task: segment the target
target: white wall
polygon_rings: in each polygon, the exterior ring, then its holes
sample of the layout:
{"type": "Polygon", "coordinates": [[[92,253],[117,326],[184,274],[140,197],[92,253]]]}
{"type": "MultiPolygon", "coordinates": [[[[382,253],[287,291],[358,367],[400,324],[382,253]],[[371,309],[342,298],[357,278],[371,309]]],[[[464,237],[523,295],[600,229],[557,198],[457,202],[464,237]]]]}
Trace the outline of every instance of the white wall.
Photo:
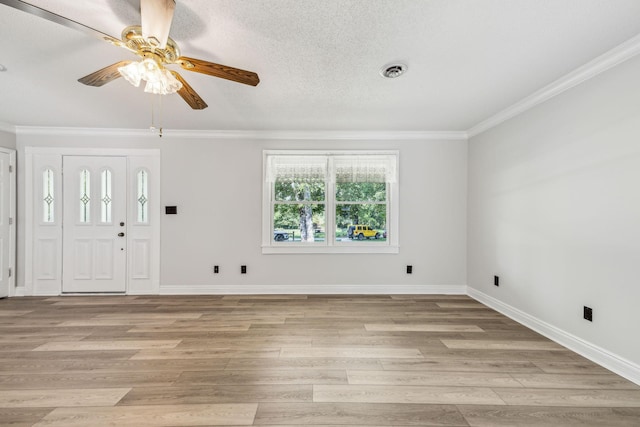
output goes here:
{"type": "MultiPolygon", "coordinates": [[[[191,292],[301,292],[327,289],[332,292],[352,292],[439,291],[454,285],[462,293],[466,284],[466,171],[467,142],[462,140],[384,141],[289,140],[207,139],[172,138],[167,131],[164,138],[132,137],[18,135],[19,150],[32,146],[161,148],[162,162],[162,205],[177,205],[178,215],[162,215],[161,290],[174,293],[191,292]],[[397,149],[400,153],[400,254],[338,254],[262,255],[261,250],[262,150],[267,149],[397,149]],[[412,276],[405,273],[407,263],[415,266],[412,276]],[[215,264],[220,265],[220,274],[214,275],[211,268],[215,264]],[[248,265],[248,274],[240,275],[241,264],[248,265]]],[[[19,251],[19,267],[25,251],[22,247],[19,251]]]]}
{"type": "Polygon", "coordinates": [[[575,342],[585,341],[611,355],[640,366],[640,342],[638,338],[640,289],[640,58],[636,57],[470,140],[469,145],[468,282],[472,294],[476,291],[532,318],[540,325],[547,324],[575,338],[575,342]],[[584,304],[594,309],[594,323],[582,319],[584,304]],[[500,288],[493,285],[493,275],[500,275],[500,288]]]}
{"type": "Polygon", "coordinates": [[[6,131],[0,130],[0,146],[3,147],[13,149],[17,148],[16,147],[16,137],[15,133],[6,131]]]}

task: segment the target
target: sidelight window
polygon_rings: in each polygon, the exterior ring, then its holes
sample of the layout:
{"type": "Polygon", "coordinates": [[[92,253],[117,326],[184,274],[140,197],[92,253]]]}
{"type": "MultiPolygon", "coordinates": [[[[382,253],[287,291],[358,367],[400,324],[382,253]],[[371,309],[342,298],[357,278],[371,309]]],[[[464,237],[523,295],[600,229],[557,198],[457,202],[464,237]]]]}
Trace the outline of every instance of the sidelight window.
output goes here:
{"type": "Polygon", "coordinates": [[[101,208],[101,223],[111,223],[112,203],[112,174],[110,170],[106,169],[101,172],[101,197],[100,202],[101,208]]]}
{"type": "Polygon", "coordinates": [[[145,170],[140,170],[137,174],[137,223],[148,223],[149,219],[148,218],[148,172],[145,170]]]}
{"type": "Polygon", "coordinates": [[[43,204],[43,223],[53,223],[55,219],[54,212],[55,205],[54,204],[55,200],[54,195],[54,172],[50,169],[45,169],[43,172],[43,196],[42,200],[43,204]]]}
{"type": "Polygon", "coordinates": [[[79,195],[80,193],[79,202],[79,218],[81,223],[89,223],[91,219],[91,174],[86,168],[80,171],[80,184],[79,195]]]}

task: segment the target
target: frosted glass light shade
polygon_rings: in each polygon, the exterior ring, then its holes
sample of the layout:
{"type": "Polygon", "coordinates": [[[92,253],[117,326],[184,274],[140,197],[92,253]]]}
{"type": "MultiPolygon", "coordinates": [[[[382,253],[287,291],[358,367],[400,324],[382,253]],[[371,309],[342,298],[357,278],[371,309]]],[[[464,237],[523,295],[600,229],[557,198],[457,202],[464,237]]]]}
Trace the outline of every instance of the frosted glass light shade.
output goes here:
{"type": "Polygon", "coordinates": [[[180,90],[183,86],[181,82],[176,79],[170,71],[163,67],[154,60],[149,57],[139,62],[133,62],[123,67],[119,67],[118,70],[125,80],[137,87],[138,87],[143,79],[147,83],[144,90],[144,92],[165,95],[174,93],[180,90]]]}
{"type": "Polygon", "coordinates": [[[132,62],[125,66],[118,68],[118,71],[124,79],[134,86],[139,87],[142,75],[140,68],[140,62],[132,62]]]}

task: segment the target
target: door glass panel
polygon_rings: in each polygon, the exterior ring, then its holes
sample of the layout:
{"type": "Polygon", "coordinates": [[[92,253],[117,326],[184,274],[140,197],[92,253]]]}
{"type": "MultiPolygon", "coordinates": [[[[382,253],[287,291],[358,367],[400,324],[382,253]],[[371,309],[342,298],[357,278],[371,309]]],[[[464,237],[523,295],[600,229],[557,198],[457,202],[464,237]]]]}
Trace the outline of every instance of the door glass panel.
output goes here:
{"type": "Polygon", "coordinates": [[[106,169],[101,172],[101,223],[111,223],[112,199],[112,189],[111,180],[112,174],[110,170],[106,169]]]}
{"type": "Polygon", "coordinates": [[[54,223],[54,175],[52,169],[47,169],[43,171],[43,223],[54,223]]]}
{"type": "Polygon", "coordinates": [[[140,223],[148,223],[148,173],[144,170],[140,170],[137,174],[137,221],[140,223]]]}
{"type": "Polygon", "coordinates": [[[90,212],[90,207],[91,195],[90,187],[91,189],[90,180],[90,172],[86,169],[80,170],[80,196],[79,201],[80,213],[79,217],[81,223],[87,223],[91,221],[90,212]]]}

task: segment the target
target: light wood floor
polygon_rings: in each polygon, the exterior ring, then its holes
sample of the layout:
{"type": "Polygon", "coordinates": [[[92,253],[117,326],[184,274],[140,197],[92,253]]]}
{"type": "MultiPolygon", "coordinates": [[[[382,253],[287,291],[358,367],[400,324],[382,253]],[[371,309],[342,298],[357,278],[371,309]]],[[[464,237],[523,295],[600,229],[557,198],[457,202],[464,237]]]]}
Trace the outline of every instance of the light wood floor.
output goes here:
{"type": "Polygon", "coordinates": [[[0,426],[211,426],[215,425],[328,426],[640,426],[640,388],[465,296],[258,296],[122,297],[16,298],[0,300],[0,426]]]}

